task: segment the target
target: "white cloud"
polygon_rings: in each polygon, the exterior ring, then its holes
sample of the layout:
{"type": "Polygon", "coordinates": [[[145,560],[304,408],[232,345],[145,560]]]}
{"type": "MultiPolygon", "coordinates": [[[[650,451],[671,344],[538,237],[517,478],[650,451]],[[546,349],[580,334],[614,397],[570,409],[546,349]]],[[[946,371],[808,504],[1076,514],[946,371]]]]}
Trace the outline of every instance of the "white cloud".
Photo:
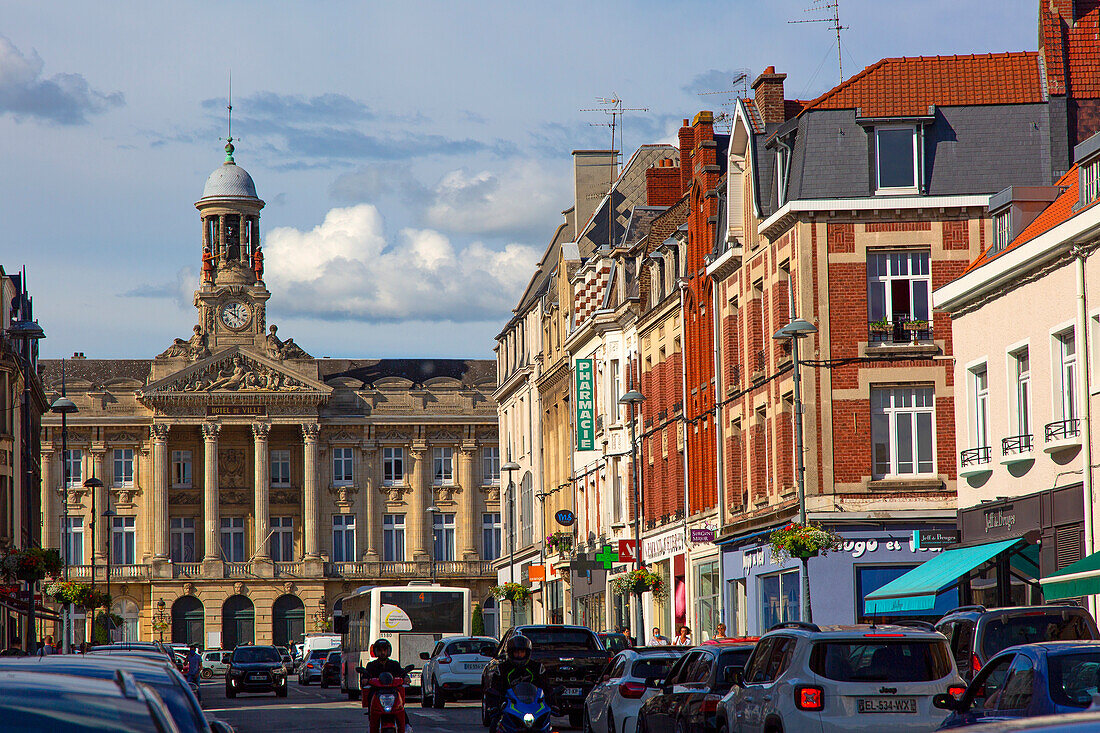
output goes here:
{"type": "Polygon", "coordinates": [[[517,301],[539,257],[536,248],[521,244],[509,244],[502,250],[492,249],[477,241],[458,249],[444,234],[430,229],[402,229],[392,243],[387,240],[381,215],[373,205],[365,204],[330,210],[322,223],[308,232],[288,227],[272,229],[266,237],[265,279],[270,290],[280,294],[281,309],[321,318],[372,321],[428,320],[466,322],[505,318],[517,301]]]}
{"type": "Polygon", "coordinates": [[[426,212],[426,220],[429,225],[451,231],[487,235],[510,234],[535,234],[547,237],[560,223],[560,213],[572,200],[567,177],[552,174],[534,162],[519,162],[499,175],[489,171],[473,173],[463,169],[452,171],[443,176],[432,193],[432,200],[426,212]]]}

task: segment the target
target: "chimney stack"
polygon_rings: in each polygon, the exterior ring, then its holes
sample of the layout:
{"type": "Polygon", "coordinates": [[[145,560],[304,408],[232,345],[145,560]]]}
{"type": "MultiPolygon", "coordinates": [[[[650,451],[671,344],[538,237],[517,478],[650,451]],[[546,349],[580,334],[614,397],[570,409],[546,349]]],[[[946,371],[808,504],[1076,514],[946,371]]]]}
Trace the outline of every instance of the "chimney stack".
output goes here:
{"type": "Polygon", "coordinates": [[[680,180],[680,171],[672,159],[663,158],[658,161],[658,166],[646,169],[646,204],[650,206],[670,206],[676,203],[682,195],[680,180]]]}
{"type": "Polygon", "coordinates": [[[784,81],[787,74],[776,74],[774,66],[768,66],[760,76],[752,83],[755,105],[765,125],[780,124],[786,120],[785,110],[784,81]]]}

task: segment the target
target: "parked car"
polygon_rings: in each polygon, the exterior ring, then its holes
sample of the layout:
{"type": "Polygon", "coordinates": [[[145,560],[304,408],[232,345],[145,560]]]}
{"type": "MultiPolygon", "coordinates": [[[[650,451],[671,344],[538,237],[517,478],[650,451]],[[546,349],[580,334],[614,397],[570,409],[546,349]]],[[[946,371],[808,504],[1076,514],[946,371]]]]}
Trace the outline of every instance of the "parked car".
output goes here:
{"type": "Polygon", "coordinates": [[[276,648],[283,662],[284,668],[288,674],[293,673],[295,666],[292,656],[288,648],[284,646],[277,646],[276,648]]]}
{"type": "Polygon", "coordinates": [[[1100,642],[1048,642],[1013,647],[994,656],[983,666],[961,698],[937,697],[936,704],[941,708],[953,711],[943,724],[942,729],[955,728],[986,722],[1080,712],[1090,707],[1100,682],[1100,642]]]}
{"type": "Polygon", "coordinates": [[[1100,632],[1095,621],[1086,609],[1073,605],[1052,605],[988,609],[979,605],[960,607],[949,612],[934,625],[949,641],[957,668],[964,680],[969,681],[985,662],[1002,650],[1012,646],[1049,641],[1090,640],[1100,639],[1100,632]]]}
{"type": "Polygon", "coordinates": [[[1045,716],[992,723],[980,724],[967,729],[967,733],[1015,733],[1019,731],[1025,731],[1031,733],[1092,733],[1100,729],[1100,712],[1085,712],[1065,715],[1045,716]]]}
{"type": "Polygon", "coordinates": [[[322,666],[320,677],[320,686],[325,689],[331,685],[341,686],[341,653],[335,650],[329,652],[322,666]]]}
{"type": "Polygon", "coordinates": [[[193,689],[173,665],[165,660],[155,663],[139,658],[103,654],[97,655],[52,655],[39,658],[0,658],[0,675],[8,671],[30,671],[46,674],[60,674],[93,679],[114,680],[120,671],[133,677],[136,682],[151,687],[163,702],[180,733],[232,733],[232,728],[225,722],[208,720],[193,689]]]}
{"type": "Polygon", "coordinates": [[[273,692],[279,697],[286,697],[288,693],[287,680],[281,657],[274,646],[249,645],[237,647],[232,654],[226,676],[225,689],[227,698],[233,698],[239,693],[273,692]]]}
{"type": "Polygon", "coordinates": [[[639,711],[644,702],[659,692],[655,687],[647,686],[647,682],[654,680],[663,680],[678,659],[682,657],[687,649],[659,646],[621,650],[609,663],[599,682],[595,685],[586,699],[582,729],[589,733],[634,733],[639,711]]]}
{"type": "Polygon", "coordinates": [[[690,649],[676,662],[663,678],[650,680],[647,686],[660,688],[641,707],[638,713],[637,731],[659,732],[675,730],[679,733],[717,733],[719,726],[717,713],[720,700],[732,687],[735,673],[742,671],[757,642],[753,640],[731,639],[718,644],[701,645],[690,649]]]}
{"type": "Polygon", "coordinates": [[[420,657],[424,662],[421,678],[421,703],[423,707],[443,708],[447,700],[452,700],[462,696],[477,697],[481,692],[482,672],[488,663],[488,659],[480,653],[485,646],[496,646],[497,640],[491,637],[458,636],[445,638],[437,642],[431,652],[421,652],[420,657]]]}
{"type": "Polygon", "coordinates": [[[224,676],[227,672],[232,655],[232,651],[216,650],[208,650],[201,653],[202,665],[200,676],[204,679],[212,679],[215,675],[224,676]]]}
{"type": "Polygon", "coordinates": [[[632,647],[631,642],[624,634],[617,632],[598,632],[597,635],[605,649],[613,653],[632,647]]]}
{"type": "Polygon", "coordinates": [[[304,659],[299,667],[298,676],[298,681],[300,685],[308,685],[315,681],[320,681],[322,668],[331,650],[327,649],[323,650],[314,650],[310,652],[308,657],[304,659]]]}
{"type": "Polygon", "coordinates": [[[933,629],[894,625],[818,626],[811,623],[789,622],[777,625],[762,636],[742,672],[734,673],[734,687],[718,706],[718,729],[735,733],[796,733],[813,730],[817,733],[861,732],[917,733],[936,729],[947,715],[931,703],[937,694],[961,695],[966,689],[955,667],[946,639],[933,629]]]}
{"type": "MultiPolygon", "coordinates": [[[[542,665],[544,672],[544,683],[548,691],[548,704],[556,715],[567,715],[571,726],[575,728],[581,726],[584,702],[612,655],[606,651],[593,631],[584,626],[564,625],[524,625],[509,629],[499,643],[494,656],[485,667],[482,676],[482,689],[486,691],[493,689],[499,665],[505,658],[508,640],[514,635],[523,634],[531,640],[533,648],[531,658],[542,665]]],[[[497,703],[483,695],[482,704],[482,724],[488,726],[491,707],[497,703]]]]}
{"type": "Polygon", "coordinates": [[[306,634],[298,660],[298,668],[300,673],[302,666],[312,657],[314,651],[327,651],[341,648],[342,638],[340,634],[322,633],[306,634]]]}

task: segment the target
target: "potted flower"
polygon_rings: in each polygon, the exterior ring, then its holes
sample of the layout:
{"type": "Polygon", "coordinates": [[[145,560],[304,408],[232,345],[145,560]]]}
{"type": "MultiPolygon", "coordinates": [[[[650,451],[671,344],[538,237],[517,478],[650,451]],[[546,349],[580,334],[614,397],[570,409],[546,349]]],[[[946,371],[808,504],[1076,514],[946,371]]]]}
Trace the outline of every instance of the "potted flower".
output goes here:
{"type": "Polygon", "coordinates": [[[928,330],[928,320],[907,320],[903,325],[903,329],[909,331],[924,331],[928,330]]]}
{"type": "Polygon", "coordinates": [[[88,584],[79,582],[55,580],[46,586],[45,593],[63,606],[73,605],[85,608],[99,608],[108,605],[110,601],[110,597],[88,584]]]}
{"type": "Polygon", "coordinates": [[[774,555],[778,558],[798,558],[803,560],[820,555],[824,555],[840,546],[842,540],[838,535],[817,525],[807,524],[791,523],[774,531],[770,537],[770,541],[774,555]]]}
{"type": "Polygon", "coordinates": [[[643,568],[630,571],[612,580],[612,592],[618,595],[640,594],[651,590],[657,598],[664,598],[666,591],[666,583],[661,575],[647,568],[643,568]]]}
{"type": "Polygon", "coordinates": [[[551,534],[546,537],[546,546],[553,552],[565,552],[572,548],[573,538],[570,533],[562,532],[557,532],[551,534]]]}
{"type": "Polygon", "coordinates": [[[530,599],[530,589],[522,584],[511,582],[506,583],[494,586],[489,589],[491,594],[499,600],[506,600],[514,604],[524,604],[530,599]]]}
{"type": "Polygon", "coordinates": [[[887,334],[892,333],[893,325],[889,319],[885,317],[878,320],[870,322],[869,327],[870,332],[874,334],[887,334]]]}
{"type": "Polygon", "coordinates": [[[0,571],[7,580],[11,581],[15,580],[33,583],[44,579],[47,575],[56,576],[61,572],[63,564],[59,551],[55,549],[49,549],[33,547],[22,549],[7,548],[0,560],[0,571]]]}

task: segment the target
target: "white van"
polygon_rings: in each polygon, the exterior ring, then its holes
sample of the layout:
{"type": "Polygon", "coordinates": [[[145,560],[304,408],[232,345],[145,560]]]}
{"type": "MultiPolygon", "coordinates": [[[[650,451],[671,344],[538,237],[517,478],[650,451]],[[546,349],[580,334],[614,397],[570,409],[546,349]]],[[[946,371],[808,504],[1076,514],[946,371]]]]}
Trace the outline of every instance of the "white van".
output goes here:
{"type": "Polygon", "coordinates": [[[301,671],[300,666],[303,660],[309,659],[312,651],[324,651],[341,648],[341,634],[314,633],[316,634],[306,634],[299,662],[299,672],[301,671]]]}

